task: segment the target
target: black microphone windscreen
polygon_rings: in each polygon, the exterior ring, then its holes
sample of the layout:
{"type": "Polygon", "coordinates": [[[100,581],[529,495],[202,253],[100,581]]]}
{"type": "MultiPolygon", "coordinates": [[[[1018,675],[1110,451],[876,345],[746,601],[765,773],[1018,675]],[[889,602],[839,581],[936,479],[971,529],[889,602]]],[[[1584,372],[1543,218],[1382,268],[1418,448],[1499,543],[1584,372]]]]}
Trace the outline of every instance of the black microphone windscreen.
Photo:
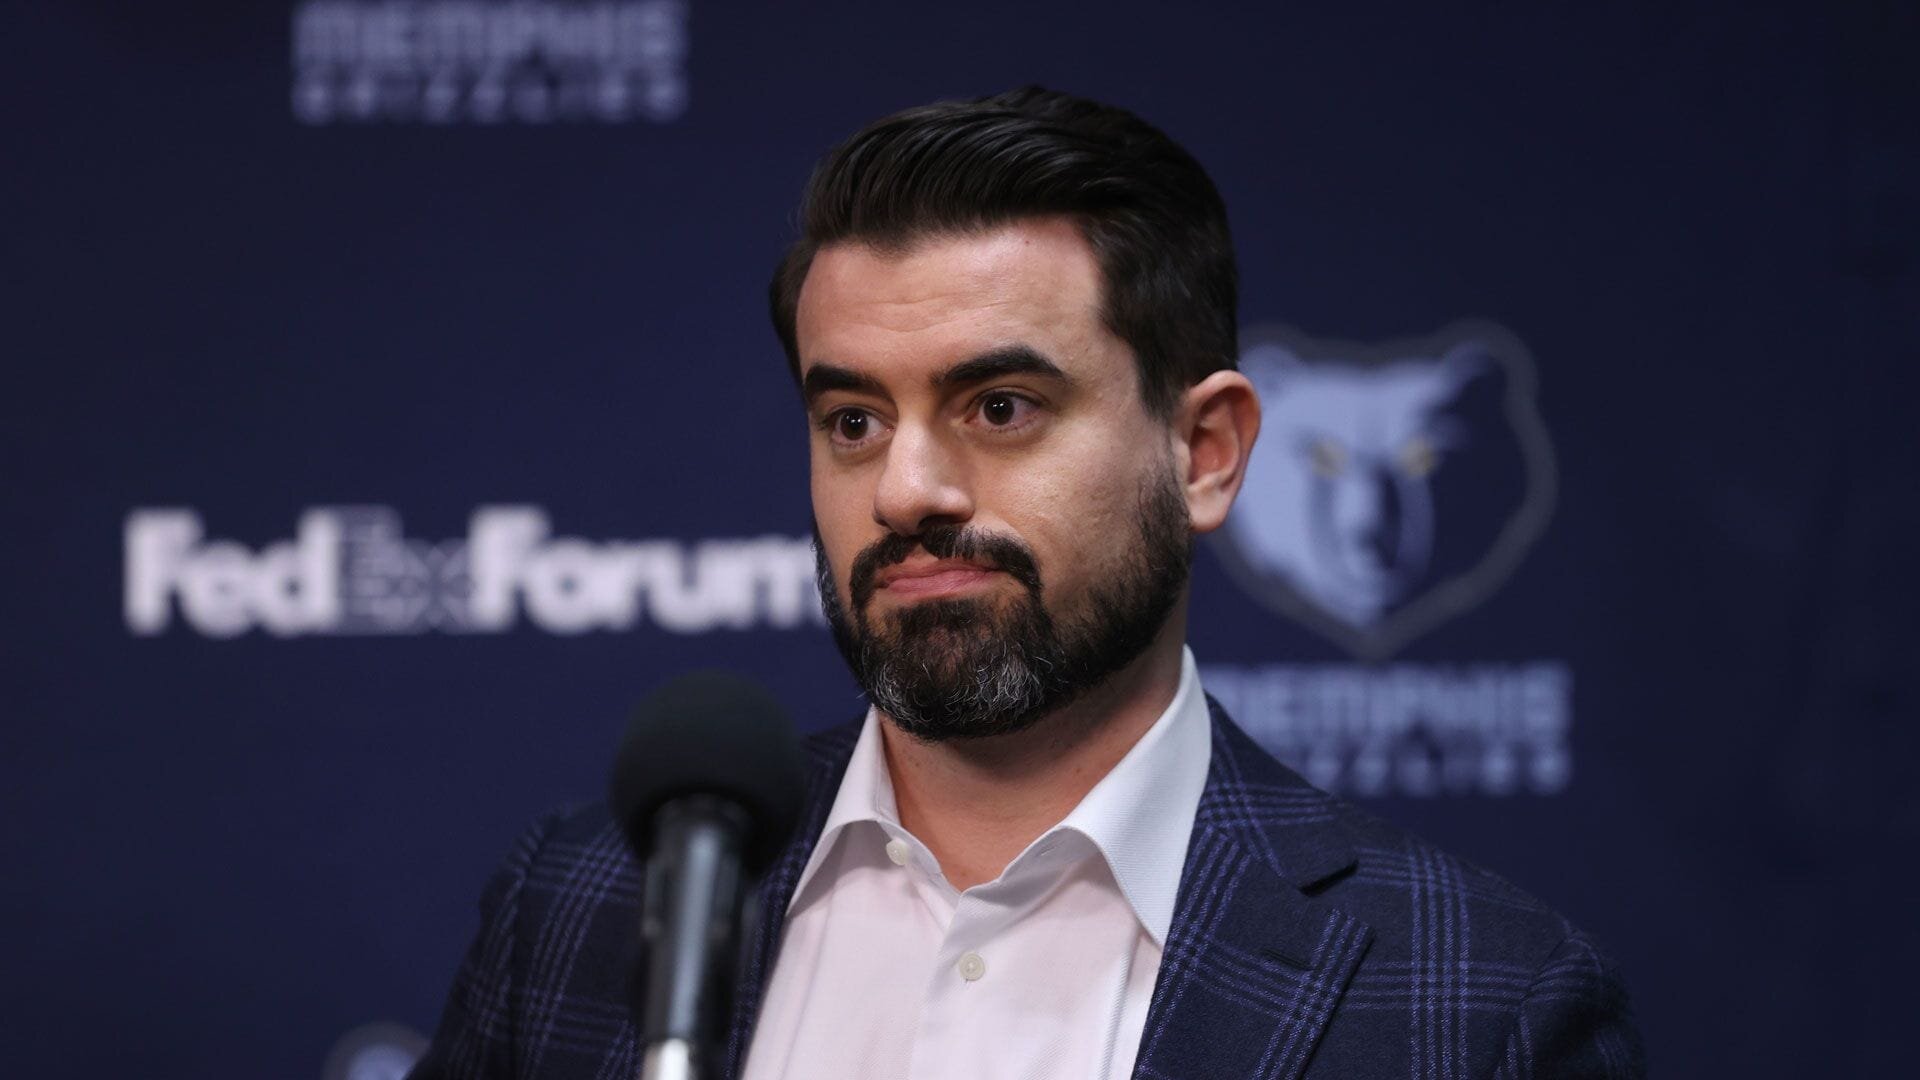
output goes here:
{"type": "Polygon", "coordinates": [[[645,859],[653,842],[649,822],[653,813],[671,799],[692,795],[716,796],[741,806],[750,821],[745,853],[748,873],[756,873],[772,860],[791,832],[800,810],[803,777],[799,739],[783,709],[767,690],[744,677],[719,671],[702,671],[680,677],[659,688],[637,706],[617,756],[609,788],[609,805],[634,849],[645,859]]]}

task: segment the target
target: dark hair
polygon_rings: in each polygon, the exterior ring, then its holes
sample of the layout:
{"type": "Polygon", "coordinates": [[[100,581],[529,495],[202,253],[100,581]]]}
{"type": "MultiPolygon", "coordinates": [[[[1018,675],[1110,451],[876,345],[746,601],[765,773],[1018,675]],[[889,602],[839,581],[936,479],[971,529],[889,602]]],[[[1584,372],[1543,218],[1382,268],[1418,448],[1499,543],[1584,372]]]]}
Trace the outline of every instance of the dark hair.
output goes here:
{"type": "Polygon", "coordinates": [[[1102,268],[1104,323],[1134,351],[1144,403],[1153,416],[1167,417],[1184,388],[1237,362],[1237,273],[1223,200],[1197,160],[1161,132],[1123,109],[1037,87],[1028,87],[977,100],[941,102],[900,112],[872,123],[830,151],[812,173],[800,211],[800,237],[783,256],[770,287],[772,318],[797,378],[799,367],[795,316],[801,287],[819,248],[847,240],[898,251],[929,235],[977,232],[1028,217],[1063,215],[1076,220],[1102,268]]]}

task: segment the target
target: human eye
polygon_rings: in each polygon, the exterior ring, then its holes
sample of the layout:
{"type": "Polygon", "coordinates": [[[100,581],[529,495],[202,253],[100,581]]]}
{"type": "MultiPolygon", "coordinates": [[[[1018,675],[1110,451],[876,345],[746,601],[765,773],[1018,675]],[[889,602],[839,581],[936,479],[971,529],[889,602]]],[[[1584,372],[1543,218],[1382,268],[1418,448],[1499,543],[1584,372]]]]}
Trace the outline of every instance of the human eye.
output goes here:
{"type": "Polygon", "coordinates": [[[986,429],[997,434],[1024,430],[1039,418],[1040,404],[1023,394],[1005,390],[994,390],[979,395],[973,403],[972,413],[986,429]]]}
{"type": "Polygon", "coordinates": [[[846,406],[829,411],[820,418],[817,425],[837,449],[856,450],[870,444],[880,433],[882,426],[881,420],[865,408],[846,406]]]}

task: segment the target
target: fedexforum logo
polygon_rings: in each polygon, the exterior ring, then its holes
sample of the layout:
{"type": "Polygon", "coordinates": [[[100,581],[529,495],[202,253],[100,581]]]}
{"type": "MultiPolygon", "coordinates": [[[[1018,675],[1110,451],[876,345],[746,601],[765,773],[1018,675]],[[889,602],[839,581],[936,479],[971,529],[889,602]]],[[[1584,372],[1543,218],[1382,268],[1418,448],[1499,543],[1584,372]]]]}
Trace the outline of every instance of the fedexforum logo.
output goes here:
{"type": "Polygon", "coordinates": [[[672,121],[687,110],[688,6],[681,0],[308,0],[295,6],[292,26],[293,112],[304,123],[364,122],[497,123],[672,121]]]}
{"type": "Polygon", "coordinates": [[[525,616],[536,628],[559,634],[632,629],[645,622],[674,633],[822,625],[811,540],[784,536],[706,540],[690,544],[672,540],[598,541],[552,536],[548,515],[536,506],[487,506],[473,512],[466,539],[430,544],[405,538],[397,511],[380,505],[309,508],[300,518],[295,537],[255,550],[229,540],[208,540],[201,517],[190,509],[137,509],[125,522],[125,619],[133,634],[161,635],[178,619],[191,631],[215,637],[233,637],[257,628],[277,636],[505,632],[525,616]]]}

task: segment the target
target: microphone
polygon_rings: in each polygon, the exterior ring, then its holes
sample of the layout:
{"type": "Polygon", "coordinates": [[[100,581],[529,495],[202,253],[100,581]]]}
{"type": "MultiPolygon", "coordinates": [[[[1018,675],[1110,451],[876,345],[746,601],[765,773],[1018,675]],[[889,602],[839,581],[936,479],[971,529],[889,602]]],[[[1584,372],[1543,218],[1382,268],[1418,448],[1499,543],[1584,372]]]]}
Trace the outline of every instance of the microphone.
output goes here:
{"type": "Polygon", "coordinates": [[[784,845],[798,817],[803,792],[799,739],[778,703],[761,686],[739,676],[709,670],[686,675],[663,686],[637,706],[617,756],[609,787],[609,806],[645,871],[640,937],[641,953],[632,988],[643,1050],[643,1080],[693,1080],[714,1071],[728,1012],[749,883],[763,872],[784,845]]]}

